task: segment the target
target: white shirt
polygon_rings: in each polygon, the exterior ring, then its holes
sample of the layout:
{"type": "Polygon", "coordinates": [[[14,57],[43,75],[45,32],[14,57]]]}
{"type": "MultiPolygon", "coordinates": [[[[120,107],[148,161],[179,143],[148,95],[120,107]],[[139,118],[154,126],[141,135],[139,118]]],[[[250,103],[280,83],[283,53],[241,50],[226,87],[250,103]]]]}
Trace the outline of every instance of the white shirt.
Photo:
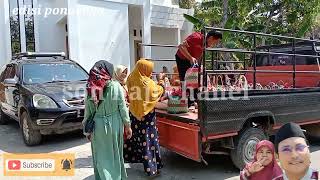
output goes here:
{"type": "MultiPolygon", "coordinates": [[[[309,169],[305,175],[301,180],[315,180],[314,174],[317,173],[318,173],[318,172],[310,168],[309,169]]],[[[289,179],[286,175],[284,171],[283,176],[283,180],[289,180],[289,179]]]]}

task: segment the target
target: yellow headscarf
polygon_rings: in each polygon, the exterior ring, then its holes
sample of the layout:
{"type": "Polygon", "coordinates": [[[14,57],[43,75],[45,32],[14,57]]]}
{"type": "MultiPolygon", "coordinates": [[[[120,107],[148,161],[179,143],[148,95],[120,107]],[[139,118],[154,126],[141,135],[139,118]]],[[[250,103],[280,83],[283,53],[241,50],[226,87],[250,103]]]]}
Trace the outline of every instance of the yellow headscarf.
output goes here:
{"type": "Polygon", "coordinates": [[[129,108],[131,113],[139,120],[143,119],[142,118],[153,110],[156,104],[160,99],[164,91],[163,87],[158,85],[151,79],[152,73],[154,66],[153,62],[144,59],[140,59],[137,63],[133,71],[129,76],[127,80],[127,84],[129,95],[129,100],[130,104],[129,108]]]}

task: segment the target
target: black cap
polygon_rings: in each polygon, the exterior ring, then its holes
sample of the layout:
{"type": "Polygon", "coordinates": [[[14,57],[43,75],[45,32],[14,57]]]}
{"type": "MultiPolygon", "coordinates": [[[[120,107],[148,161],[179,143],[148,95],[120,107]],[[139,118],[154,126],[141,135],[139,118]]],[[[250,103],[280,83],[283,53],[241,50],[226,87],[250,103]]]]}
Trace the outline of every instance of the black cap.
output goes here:
{"type": "Polygon", "coordinates": [[[207,39],[210,37],[214,37],[218,39],[222,39],[222,37],[223,37],[221,32],[214,30],[212,30],[208,32],[206,36],[206,40],[207,39]]]}
{"type": "Polygon", "coordinates": [[[284,125],[283,125],[278,131],[275,137],[275,148],[277,153],[278,151],[278,147],[279,143],[286,139],[293,137],[300,137],[306,139],[305,135],[304,135],[303,131],[299,125],[294,123],[288,123],[284,125]]]}

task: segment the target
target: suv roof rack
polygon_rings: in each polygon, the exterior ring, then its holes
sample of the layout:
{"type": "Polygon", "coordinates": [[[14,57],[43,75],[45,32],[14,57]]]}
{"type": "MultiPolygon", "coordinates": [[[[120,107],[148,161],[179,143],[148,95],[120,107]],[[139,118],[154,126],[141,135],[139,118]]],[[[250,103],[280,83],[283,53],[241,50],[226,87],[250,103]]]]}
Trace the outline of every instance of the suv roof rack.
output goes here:
{"type": "Polygon", "coordinates": [[[23,57],[52,57],[54,58],[59,57],[63,57],[63,59],[66,59],[65,53],[63,52],[23,52],[15,54],[12,58],[13,60],[16,59],[21,59],[23,57]]]}

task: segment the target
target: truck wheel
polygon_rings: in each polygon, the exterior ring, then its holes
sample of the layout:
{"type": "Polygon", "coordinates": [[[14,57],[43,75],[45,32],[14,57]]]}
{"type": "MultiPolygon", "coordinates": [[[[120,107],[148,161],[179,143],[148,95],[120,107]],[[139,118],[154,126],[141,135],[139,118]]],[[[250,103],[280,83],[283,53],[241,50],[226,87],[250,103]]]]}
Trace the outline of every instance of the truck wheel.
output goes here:
{"type": "Polygon", "coordinates": [[[8,123],[8,115],[7,117],[1,109],[0,107],[0,125],[4,125],[8,123]]]}
{"type": "Polygon", "coordinates": [[[320,141],[320,124],[312,124],[308,125],[302,126],[304,127],[302,128],[306,130],[306,134],[311,141],[318,142],[320,141]]]}
{"type": "Polygon", "coordinates": [[[41,135],[39,130],[33,130],[31,126],[30,121],[31,121],[27,113],[25,111],[21,116],[21,129],[23,137],[24,142],[27,146],[31,146],[40,144],[40,143],[42,139],[42,135],[41,135]]]}
{"type": "Polygon", "coordinates": [[[231,158],[235,166],[240,169],[243,169],[245,165],[253,160],[255,151],[256,144],[262,140],[268,139],[267,138],[267,137],[263,130],[256,128],[249,128],[241,132],[240,134],[235,140],[235,148],[231,150],[231,158]]]}

